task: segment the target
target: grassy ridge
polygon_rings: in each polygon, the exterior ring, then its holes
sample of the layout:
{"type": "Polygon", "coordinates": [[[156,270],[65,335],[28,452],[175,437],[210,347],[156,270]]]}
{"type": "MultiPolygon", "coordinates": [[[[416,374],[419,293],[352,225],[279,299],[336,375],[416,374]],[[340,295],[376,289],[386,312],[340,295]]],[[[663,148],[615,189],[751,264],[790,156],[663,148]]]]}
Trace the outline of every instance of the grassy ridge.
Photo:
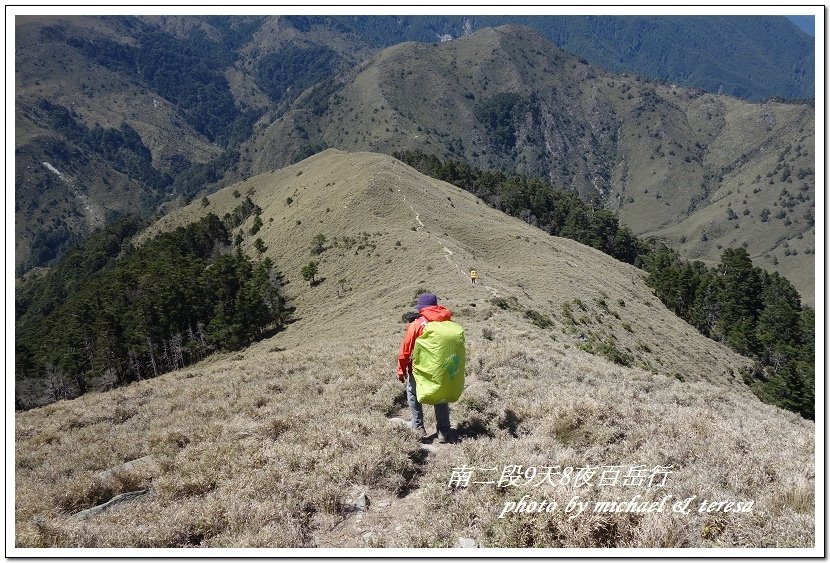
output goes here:
{"type": "Polygon", "coordinates": [[[754,100],[778,96],[785,98],[812,98],[814,89],[813,48],[811,40],[783,17],[651,16],[455,16],[315,17],[296,16],[287,18],[296,29],[307,32],[315,28],[351,33],[376,46],[389,46],[405,41],[435,42],[441,36],[459,37],[472,31],[509,24],[525,25],[535,30],[560,47],[585,58],[594,64],[615,72],[636,73],[662,80],[754,100]]]}
{"type": "Polygon", "coordinates": [[[776,273],[770,274],[754,266],[745,249],[724,249],[719,266],[710,268],[699,262],[682,261],[677,253],[663,245],[637,238],[610,212],[591,208],[574,195],[554,188],[543,181],[522,176],[508,176],[501,172],[485,172],[456,161],[441,161],[433,156],[418,152],[401,152],[395,156],[424,173],[454,184],[481,197],[495,207],[537,226],[554,235],[572,239],[602,251],[620,260],[637,265],[649,272],[648,282],[664,304],[706,336],[725,343],[738,352],[759,361],[755,371],[745,373],[744,379],[762,399],[812,419],[814,415],[814,320],[812,308],[802,308],[799,294],[788,281],[776,273]]]}
{"type": "Polygon", "coordinates": [[[444,160],[463,161],[474,167],[538,177],[577,194],[592,206],[612,209],[635,234],[661,236],[685,257],[716,265],[723,248],[744,246],[758,265],[788,277],[808,303],[813,303],[812,269],[814,202],[813,148],[814,110],[809,103],[756,103],[643,79],[639,76],[610,74],[560,49],[526,27],[510,26],[486,29],[454,41],[437,44],[408,43],[388,48],[355,73],[341,76],[343,84],[332,94],[320,86],[297,100],[289,112],[255,134],[240,169],[253,174],[292,162],[298,146],[303,147],[302,156],[324,147],[377,152],[420,151],[444,160]],[[328,99],[311,113],[306,101],[328,99]]]}

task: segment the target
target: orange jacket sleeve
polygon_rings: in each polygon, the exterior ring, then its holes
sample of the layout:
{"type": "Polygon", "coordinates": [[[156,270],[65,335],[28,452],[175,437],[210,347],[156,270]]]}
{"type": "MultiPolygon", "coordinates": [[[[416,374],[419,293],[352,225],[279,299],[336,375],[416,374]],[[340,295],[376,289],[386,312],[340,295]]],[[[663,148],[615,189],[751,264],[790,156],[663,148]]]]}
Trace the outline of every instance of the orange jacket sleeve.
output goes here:
{"type": "Polygon", "coordinates": [[[408,325],[402,342],[398,358],[397,371],[397,375],[404,375],[411,372],[411,355],[414,347],[415,341],[423,331],[423,327],[426,321],[421,317],[412,322],[408,325]]]}

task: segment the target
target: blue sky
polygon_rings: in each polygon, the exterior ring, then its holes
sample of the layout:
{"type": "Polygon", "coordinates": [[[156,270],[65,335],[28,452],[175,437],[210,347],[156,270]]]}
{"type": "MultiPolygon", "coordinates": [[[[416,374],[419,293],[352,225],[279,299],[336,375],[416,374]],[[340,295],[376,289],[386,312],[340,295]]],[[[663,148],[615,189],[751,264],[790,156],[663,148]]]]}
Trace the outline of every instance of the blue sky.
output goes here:
{"type": "Polygon", "coordinates": [[[807,16],[787,16],[790,20],[794,22],[797,26],[803,30],[812,37],[816,36],[815,35],[815,17],[811,15],[807,16]]]}

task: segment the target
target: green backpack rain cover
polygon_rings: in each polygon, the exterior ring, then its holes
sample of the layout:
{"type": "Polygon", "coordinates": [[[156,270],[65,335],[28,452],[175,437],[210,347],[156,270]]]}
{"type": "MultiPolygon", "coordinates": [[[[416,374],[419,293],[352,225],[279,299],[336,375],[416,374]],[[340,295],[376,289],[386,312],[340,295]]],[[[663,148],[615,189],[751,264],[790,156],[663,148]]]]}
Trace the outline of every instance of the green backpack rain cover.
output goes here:
{"type": "Polygon", "coordinates": [[[415,379],[417,400],[422,404],[455,403],[461,395],[464,385],[465,361],[465,341],[463,329],[459,324],[449,320],[428,322],[424,327],[421,335],[416,339],[412,356],[412,372],[415,379]]]}

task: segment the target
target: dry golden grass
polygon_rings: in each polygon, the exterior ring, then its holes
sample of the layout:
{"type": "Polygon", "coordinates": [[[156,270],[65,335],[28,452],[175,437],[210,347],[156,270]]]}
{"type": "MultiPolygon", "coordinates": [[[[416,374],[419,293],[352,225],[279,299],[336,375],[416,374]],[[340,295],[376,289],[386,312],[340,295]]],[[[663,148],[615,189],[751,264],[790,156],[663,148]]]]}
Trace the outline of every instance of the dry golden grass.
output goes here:
{"type": "Polygon", "coordinates": [[[90,395],[78,401],[58,403],[20,415],[17,429],[20,446],[17,453],[19,545],[107,546],[268,545],[273,547],[311,545],[311,519],[340,514],[345,485],[350,483],[401,491],[413,470],[411,458],[419,452],[404,430],[390,431],[384,414],[391,407],[385,396],[397,391],[388,377],[385,382],[363,376],[367,373],[384,374],[385,368],[358,355],[328,356],[333,363],[320,362],[316,354],[273,353],[253,360],[230,360],[130,386],[111,393],[90,395]],[[151,495],[76,524],[67,515],[104,501],[122,491],[139,489],[150,484],[151,495]],[[150,455],[156,462],[153,476],[126,474],[112,484],[101,484],[94,474],[124,461],[150,455]],[[118,423],[110,418],[111,403],[121,397],[136,405],[131,416],[118,423]],[[368,416],[353,416],[355,405],[368,416]]]}
{"type": "Polygon", "coordinates": [[[276,353],[247,352],[242,360],[228,358],[123,388],[18,414],[16,464],[17,546],[291,547],[304,546],[453,546],[458,537],[471,537],[488,547],[575,547],[812,546],[814,506],[813,424],[763,403],[736,388],[700,382],[691,383],[618,366],[582,352],[549,346],[543,335],[513,336],[490,343],[472,334],[469,341],[471,367],[466,392],[451,412],[462,441],[423,452],[406,430],[386,420],[402,410],[402,387],[391,375],[396,338],[391,335],[349,351],[346,339],[315,348],[315,343],[276,353]],[[602,493],[565,487],[542,487],[533,492],[474,484],[462,490],[447,487],[453,466],[498,467],[506,466],[675,465],[664,490],[616,489],[602,493]],[[497,517],[504,503],[528,493],[563,503],[576,493],[595,500],[637,494],[755,501],[752,514],[585,515],[570,521],[562,513],[497,517]],[[81,522],[69,516],[119,493],[149,486],[149,494],[81,522]],[[152,456],[153,466],[101,484],[95,473],[143,456],[152,456]],[[373,503],[361,522],[352,507],[355,491],[366,491],[373,503]],[[120,400],[129,416],[112,415],[120,400]]]}
{"type": "MultiPolygon", "coordinates": [[[[96,393],[16,414],[16,547],[173,547],[454,546],[459,537],[473,538],[484,547],[656,547],[813,546],[815,517],[814,424],[758,401],[734,375],[745,360],[701,336],[664,309],[642,282],[639,271],[570,241],[549,237],[522,223],[500,216],[470,196],[419,175],[386,156],[331,152],[236,187],[244,195],[252,187],[265,224],[259,235],[291,283],[286,287],[301,317],[284,332],[238,353],[218,355],[190,368],[105,393],[96,393]],[[563,513],[498,516],[505,502],[518,500],[525,492],[482,485],[453,489],[446,486],[454,466],[497,467],[508,465],[673,465],[674,470],[660,494],[721,500],[754,500],[751,514],[587,514],[571,520],[563,513]],[[392,375],[403,326],[399,320],[420,286],[434,290],[465,327],[468,341],[468,385],[451,414],[461,443],[420,447],[394,417],[407,418],[402,385],[392,375]],[[298,275],[314,235],[358,238],[361,231],[370,233],[365,248],[333,246],[321,254],[322,283],[312,289],[298,275]],[[149,493],[82,521],[70,516],[122,492],[147,488],[149,493]],[[630,355],[632,367],[625,367],[579,349],[589,335],[630,355]],[[551,317],[553,325],[541,329],[526,316],[528,309],[551,317]],[[138,458],[145,460],[102,480],[100,472],[138,458]],[[483,285],[471,287],[463,272],[475,265],[483,285]],[[361,492],[372,501],[365,513],[354,508],[361,492]],[[569,305],[573,322],[562,312],[569,305]]],[[[573,494],[603,500],[607,491],[583,491],[568,487],[538,487],[539,497],[566,502],[573,494]]],[[[206,212],[196,204],[164,219],[156,228],[172,228],[206,212]]],[[[238,200],[229,188],[211,196],[208,211],[231,210],[238,200]]],[[[659,491],[624,489],[610,495],[657,497],[659,491]]],[[[434,425],[430,408],[426,409],[428,429],[434,425]]]]}

